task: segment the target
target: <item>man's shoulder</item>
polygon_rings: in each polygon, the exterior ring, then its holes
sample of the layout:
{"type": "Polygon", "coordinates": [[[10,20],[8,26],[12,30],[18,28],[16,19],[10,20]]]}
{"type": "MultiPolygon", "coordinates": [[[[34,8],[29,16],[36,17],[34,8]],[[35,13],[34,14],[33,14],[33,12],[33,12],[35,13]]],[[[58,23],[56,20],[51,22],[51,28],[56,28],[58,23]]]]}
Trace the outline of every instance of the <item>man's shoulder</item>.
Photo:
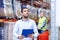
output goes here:
{"type": "Polygon", "coordinates": [[[43,17],[43,19],[46,19],[46,17],[43,17]]]}
{"type": "Polygon", "coordinates": [[[30,19],[28,19],[32,22],[36,22],[34,20],[30,19]]]}
{"type": "Polygon", "coordinates": [[[17,20],[17,22],[21,22],[23,20],[17,20]]]}

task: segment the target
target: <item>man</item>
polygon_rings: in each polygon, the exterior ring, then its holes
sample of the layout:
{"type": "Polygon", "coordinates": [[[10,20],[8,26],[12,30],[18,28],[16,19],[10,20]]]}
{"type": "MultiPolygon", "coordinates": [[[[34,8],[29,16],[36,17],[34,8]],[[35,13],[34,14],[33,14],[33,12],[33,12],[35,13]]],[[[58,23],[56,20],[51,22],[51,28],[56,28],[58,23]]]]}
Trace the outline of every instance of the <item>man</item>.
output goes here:
{"type": "Polygon", "coordinates": [[[44,11],[41,11],[39,20],[38,25],[38,29],[39,33],[43,33],[46,29],[47,31],[47,20],[45,16],[44,15],[44,11]]]}
{"type": "Polygon", "coordinates": [[[28,12],[29,14],[29,9],[25,8],[23,8],[22,11],[22,19],[17,21],[14,27],[13,34],[14,37],[16,37],[12,39],[15,40],[32,40],[35,36],[37,39],[38,33],[37,28],[35,23],[36,22],[30,19],[29,19],[28,15],[29,16],[28,12]],[[23,35],[22,34],[22,33],[24,29],[33,29],[34,34],[29,34],[28,37],[26,37],[23,35]]]}

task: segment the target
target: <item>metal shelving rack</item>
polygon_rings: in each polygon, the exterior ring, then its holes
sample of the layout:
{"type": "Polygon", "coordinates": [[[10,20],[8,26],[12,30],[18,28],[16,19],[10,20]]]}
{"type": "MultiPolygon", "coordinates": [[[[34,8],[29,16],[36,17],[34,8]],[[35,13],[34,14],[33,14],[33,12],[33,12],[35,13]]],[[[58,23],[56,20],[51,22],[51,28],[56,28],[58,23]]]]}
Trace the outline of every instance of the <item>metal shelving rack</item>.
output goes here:
{"type": "MultiPolygon", "coordinates": [[[[12,6],[12,0],[3,0],[4,6],[4,11],[6,18],[14,18],[14,16],[12,6]]],[[[4,23],[4,40],[9,40],[10,36],[10,32],[9,28],[9,26],[10,28],[9,23],[4,23]]]]}
{"type": "Polygon", "coordinates": [[[4,40],[4,23],[2,22],[0,22],[0,40],[4,40]]]}

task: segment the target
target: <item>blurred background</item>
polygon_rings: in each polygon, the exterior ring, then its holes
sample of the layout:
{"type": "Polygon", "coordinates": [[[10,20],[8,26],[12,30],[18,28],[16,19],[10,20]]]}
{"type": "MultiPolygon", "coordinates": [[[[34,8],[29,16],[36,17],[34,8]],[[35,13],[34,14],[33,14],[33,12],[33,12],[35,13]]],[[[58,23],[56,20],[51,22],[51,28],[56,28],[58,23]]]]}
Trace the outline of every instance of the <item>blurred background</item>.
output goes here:
{"type": "MultiPolygon", "coordinates": [[[[13,40],[13,35],[12,31],[13,33],[13,28],[16,21],[21,19],[22,15],[21,17],[21,12],[22,8],[23,8],[27,7],[29,10],[29,17],[34,20],[35,20],[37,26],[38,22],[38,20],[40,16],[41,15],[39,15],[41,10],[45,11],[45,16],[47,17],[48,23],[48,28],[50,35],[49,36],[50,40],[52,39],[50,38],[51,32],[51,18],[52,20],[51,15],[53,15],[53,13],[51,13],[51,0],[0,0],[0,40],[13,40]]],[[[54,33],[53,31],[52,35],[54,33]]],[[[55,28],[55,30],[56,30],[56,29],[55,28]]],[[[59,30],[60,30],[60,29],[59,28],[59,30]]],[[[54,38],[55,38],[55,37],[54,36],[54,38]]]]}

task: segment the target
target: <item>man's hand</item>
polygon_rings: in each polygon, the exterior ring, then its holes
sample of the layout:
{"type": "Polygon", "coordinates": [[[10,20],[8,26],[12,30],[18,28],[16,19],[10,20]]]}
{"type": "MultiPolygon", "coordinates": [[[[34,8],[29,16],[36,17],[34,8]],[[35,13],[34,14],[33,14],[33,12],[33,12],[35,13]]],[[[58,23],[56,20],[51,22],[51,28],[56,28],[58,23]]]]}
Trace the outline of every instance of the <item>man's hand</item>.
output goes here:
{"type": "Polygon", "coordinates": [[[18,36],[19,39],[23,39],[25,37],[23,36],[18,36]]]}
{"type": "Polygon", "coordinates": [[[28,37],[33,38],[34,38],[33,34],[29,34],[28,37]]]}

